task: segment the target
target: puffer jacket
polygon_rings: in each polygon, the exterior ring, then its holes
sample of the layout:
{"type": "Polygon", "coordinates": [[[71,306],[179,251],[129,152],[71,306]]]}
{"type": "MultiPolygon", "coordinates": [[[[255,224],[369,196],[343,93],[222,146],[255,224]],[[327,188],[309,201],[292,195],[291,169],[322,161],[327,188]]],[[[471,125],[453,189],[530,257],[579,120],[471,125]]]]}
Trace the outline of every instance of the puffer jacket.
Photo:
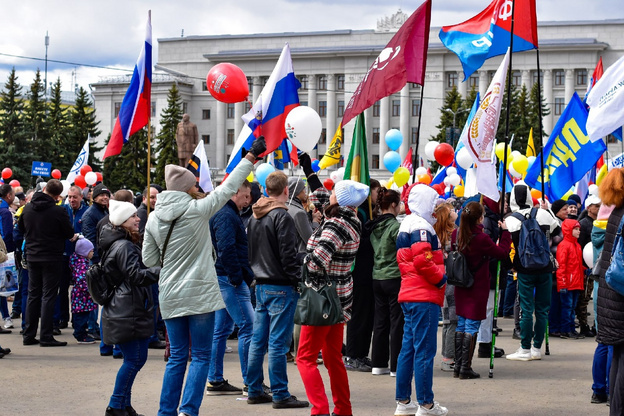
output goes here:
{"type": "Polygon", "coordinates": [[[94,255],[92,259],[92,264],[99,263],[99,256],[98,241],[98,230],[97,226],[100,221],[101,220],[108,215],[108,209],[105,207],[94,202],[84,213],[81,220],[82,226],[82,233],[94,246],[94,255]]]}
{"type": "Polygon", "coordinates": [[[408,205],[411,213],[401,223],[397,240],[397,259],[402,279],[398,302],[428,302],[443,306],[446,280],[443,254],[439,240],[432,225],[436,219],[432,216],[438,197],[438,193],[427,185],[417,184],[410,190],[408,205]]]}
{"type": "Polygon", "coordinates": [[[609,345],[620,345],[624,343],[624,296],[615,291],[606,283],[605,274],[610,263],[612,249],[620,222],[624,214],[624,206],[614,209],[609,218],[607,226],[603,249],[599,261],[599,283],[597,305],[597,320],[598,320],[596,341],[602,344],[609,345]]]}
{"type": "Polygon", "coordinates": [[[214,264],[212,239],[210,235],[209,220],[236,192],[253,167],[252,163],[244,158],[223,183],[203,199],[194,199],[185,192],[175,191],[164,191],[158,195],[154,212],[149,216],[145,230],[143,246],[143,262],[148,266],[156,266],[161,264],[161,251],[172,221],[178,218],[171,235],[166,251],[166,256],[159,280],[159,298],[161,314],[166,319],[212,312],[225,307],[220,292],[214,264]]]}
{"type": "Polygon", "coordinates": [[[145,268],[141,262],[141,248],[127,238],[128,234],[123,228],[107,224],[102,229],[99,242],[105,254],[101,260],[104,273],[109,285],[115,287],[114,294],[108,303],[102,307],[102,323],[103,339],[106,344],[118,344],[148,338],[152,335],[154,330],[153,311],[154,305],[150,285],[158,282],[160,268],[145,268]]]}
{"type": "Polygon", "coordinates": [[[367,223],[365,227],[370,231],[370,239],[374,252],[374,265],[372,278],[376,280],[400,279],[401,275],[397,262],[396,254],[397,252],[397,247],[396,243],[400,225],[395,216],[391,214],[385,214],[367,223]]]}
{"type": "Polygon", "coordinates": [[[559,267],[556,272],[557,286],[557,290],[560,291],[563,289],[572,290],[584,290],[584,271],[582,249],[576,238],[572,234],[573,229],[580,226],[577,220],[567,219],[562,222],[563,241],[559,244],[557,252],[557,260],[559,267]]]}

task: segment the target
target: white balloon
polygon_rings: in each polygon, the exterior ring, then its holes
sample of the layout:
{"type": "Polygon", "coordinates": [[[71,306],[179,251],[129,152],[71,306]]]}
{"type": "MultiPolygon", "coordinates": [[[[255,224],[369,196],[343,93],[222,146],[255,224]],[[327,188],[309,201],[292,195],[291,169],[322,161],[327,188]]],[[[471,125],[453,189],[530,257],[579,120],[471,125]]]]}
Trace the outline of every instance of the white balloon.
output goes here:
{"type": "Polygon", "coordinates": [[[466,147],[462,147],[458,152],[456,158],[457,162],[459,166],[466,170],[470,168],[473,164],[473,160],[468,149],[466,147]]]}
{"type": "Polygon", "coordinates": [[[336,183],[344,179],[345,171],[345,167],[342,167],[337,170],[337,171],[339,175],[338,181],[333,181],[336,183]]]}
{"type": "Polygon", "coordinates": [[[97,176],[95,172],[89,171],[91,172],[86,173],[84,177],[85,178],[85,182],[89,185],[92,185],[96,183],[97,181],[97,176]]]}
{"type": "Polygon", "coordinates": [[[429,141],[425,146],[425,154],[428,160],[435,160],[435,158],[434,154],[435,150],[440,143],[435,141],[429,141]]]}
{"type": "Polygon", "coordinates": [[[63,184],[63,189],[61,195],[64,199],[68,194],[68,192],[71,186],[71,184],[66,180],[61,180],[62,186],[63,184]]]}
{"type": "Polygon", "coordinates": [[[318,142],[322,131],[322,122],[320,117],[314,109],[306,106],[298,106],[289,112],[285,121],[285,130],[290,141],[299,149],[305,152],[311,152],[318,142]]]}
{"type": "Polygon", "coordinates": [[[518,156],[522,155],[522,153],[516,150],[517,151],[513,151],[511,154],[514,158],[518,156]]]}
{"type": "Polygon", "coordinates": [[[599,190],[598,186],[596,184],[592,184],[588,186],[588,191],[590,195],[598,196],[599,190]]]}
{"type": "Polygon", "coordinates": [[[446,187],[450,186],[450,179],[447,175],[447,177],[445,177],[443,182],[446,187]]]}
{"type": "Polygon", "coordinates": [[[420,167],[416,169],[416,175],[426,174],[427,173],[427,169],[424,167],[420,167]]]}
{"type": "Polygon", "coordinates": [[[583,259],[587,265],[591,268],[595,267],[594,266],[594,259],[593,246],[591,242],[588,242],[583,249],[583,259]]]}
{"type": "Polygon", "coordinates": [[[521,178],[522,176],[522,174],[521,174],[514,169],[512,164],[509,164],[508,170],[511,175],[516,178],[521,178]]]}
{"type": "Polygon", "coordinates": [[[447,168],[446,171],[447,176],[452,176],[452,175],[457,173],[457,169],[455,167],[451,166],[447,168]]]}
{"type": "Polygon", "coordinates": [[[461,177],[456,173],[453,174],[448,176],[449,182],[450,185],[455,186],[459,185],[461,182],[461,177]]]}
{"type": "Polygon", "coordinates": [[[339,182],[342,178],[338,170],[336,170],[332,172],[331,171],[330,178],[334,183],[335,184],[339,182]]]}

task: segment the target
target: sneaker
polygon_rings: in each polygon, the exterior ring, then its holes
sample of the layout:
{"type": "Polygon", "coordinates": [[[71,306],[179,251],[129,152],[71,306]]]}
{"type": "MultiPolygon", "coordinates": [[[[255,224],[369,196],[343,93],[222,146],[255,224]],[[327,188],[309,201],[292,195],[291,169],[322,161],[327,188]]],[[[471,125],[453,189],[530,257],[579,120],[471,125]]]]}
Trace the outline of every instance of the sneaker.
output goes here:
{"type": "Polygon", "coordinates": [[[77,343],[80,344],[94,344],[96,340],[93,338],[89,336],[83,336],[85,337],[77,338],[77,343]]]}
{"type": "Polygon", "coordinates": [[[443,359],[441,363],[441,371],[446,372],[450,372],[454,371],[454,360],[452,359],[443,358],[443,359]]]}
{"type": "Polygon", "coordinates": [[[347,357],[345,357],[345,366],[348,371],[368,372],[372,372],[372,367],[367,365],[365,362],[360,359],[354,359],[347,357]]]}
{"type": "Polygon", "coordinates": [[[227,353],[231,353],[233,352],[233,348],[229,346],[226,346],[225,351],[223,352],[227,353]]]}
{"type": "Polygon", "coordinates": [[[101,341],[101,338],[99,333],[91,332],[88,333],[89,336],[97,341],[101,341]]]}
{"type": "Polygon", "coordinates": [[[391,370],[390,375],[390,377],[396,377],[396,372],[392,372],[391,370]]]}
{"type": "Polygon", "coordinates": [[[302,408],[310,406],[308,401],[298,400],[295,395],[292,395],[286,399],[276,402],[274,401],[272,406],[274,409],[291,408],[302,408]]]}
{"type": "Polygon", "coordinates": [[[541,355],[541,349],[536,347],[532,346],[530,350],[531,360],[541,360],[542,356],[541,355]]]}
{"type": "Polygon", "coordinates": [[[270,403],[273,402],[272,396],[265,393],[262,393],[261,395],[253,397],[248,397],[247,402],[247,404],[253,405],[256,404],[270,403]]]}
{"type": "Polygon", "coordinates": [[[520,330],[516,329],[514,329],[512,336],[512,338],[517,340],[521,340],[521,334],[520,330]]]}
{"type": "Polygon", "coordinates": [[[440,404],[436,401],[434,401],[434,406],[430,409],[425,408],[424,406],[420,406],[416,415],[417,416],[433,415],[438,416],[443,416],[448,414],[448,410],[446,407],[440,406],[440,404]]]}
{"type": "Polygon", "coordinates": [[[515,353],[509,354],[505,357],[509,360],[518,361],[529,361],[532,359],[531,356],[531,350],[529,349],[524,349],[520,346],[517,351],[515,353]]]}
{"type": "Polygon", "coordinates": [[[405,404],[400,402],[397,402],[397,407],[395,411],[395,416],[415,416],[417,411],[419,407],[418,404],[410,400],[409,402],[405,404]]]}
{"type": "Polygon", "coordinates": [[[229,384],[228,380],[224,380],[220,382],[208,382],[206,389],[206,395],[241,395],[243,392],[243,390],[229,384]]]}
{"type": "Polygon", "coordinates": [[[390,373],[390,369],[386,367],[384,368],[377,367],[373,367],[372,370],[372,375],[386,375],[390,373]]]}
{"type": "Polygon", "coordinates": [[[14,319],[19,319],[21,317],[21,313],[19,312],[13,311],[11,314],[11,318],[14,319]]]}
{"type": "Polygon", "coordinates": [[[14,327],[12,320],[9,316],[8,318],[5,319],[5,321],[4,328],[9,329],[14,327]]]}

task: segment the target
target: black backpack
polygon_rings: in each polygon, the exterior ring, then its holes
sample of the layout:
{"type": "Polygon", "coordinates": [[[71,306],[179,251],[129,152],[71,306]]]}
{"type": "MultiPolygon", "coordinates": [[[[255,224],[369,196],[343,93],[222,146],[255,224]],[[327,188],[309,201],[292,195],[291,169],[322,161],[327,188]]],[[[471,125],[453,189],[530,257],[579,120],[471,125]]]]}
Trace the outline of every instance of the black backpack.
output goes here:
{"type": "Polygon", "coordinates": [[[536,218],[538,210],[537,208],[532,208],[529,214],[525,216],[516,212],[511,215],[521,222],[520,234],[518,241],[518,247],[516,247],[516,254],[523,268],[531,270],[538,270],[546,267],[551,263],[550,251],[548,241],[544,232],[541,228],[536,218]]]}
{"type": "Polygon", "coordinates": [[[99,263],[91,265],[85,275],[89,293],[90,293],[92,299],[98,304],[102,306],[106,305],[110,300],[113,297],[116,287],[110,284],[109,283],[105,275],[103,265],[108,253],[108,251],[102,255],[99,263]]]}

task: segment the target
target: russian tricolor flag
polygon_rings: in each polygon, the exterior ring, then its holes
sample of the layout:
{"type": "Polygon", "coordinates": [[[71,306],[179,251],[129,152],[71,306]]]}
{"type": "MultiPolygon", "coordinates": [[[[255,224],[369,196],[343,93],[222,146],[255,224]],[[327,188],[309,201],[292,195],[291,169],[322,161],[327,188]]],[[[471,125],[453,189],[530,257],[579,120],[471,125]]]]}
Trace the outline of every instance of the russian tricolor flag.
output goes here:
{"type": "Polygon", "coordinates": [[[119,113],[104,155],[104,159],[110,156],[114,156],[120,154],[124,143],[126,143],[131,135],[135,133],[145,126],[149,122],[151,109],[151,89],[152,67],[152,41],[151,10],[148,15],[144,44],[136,64],[130,84],[122,102],[119,113]]]}
{"type": "Polygon", "coordinates": [[[265,154],[269,154],[278,148],[286,138],[285,123],[286,116],[291,110],[299,105],[298,89],[302,86],[294,73],[289,45],[286,44],[274,69],[260,95],[249,112],[242,117],[245,124],[237,139],[225,172],[230,173],[241,160],[241,148],[249,149],[254,140],[261,135],[265,138],[267,150],[265,154]]]}

